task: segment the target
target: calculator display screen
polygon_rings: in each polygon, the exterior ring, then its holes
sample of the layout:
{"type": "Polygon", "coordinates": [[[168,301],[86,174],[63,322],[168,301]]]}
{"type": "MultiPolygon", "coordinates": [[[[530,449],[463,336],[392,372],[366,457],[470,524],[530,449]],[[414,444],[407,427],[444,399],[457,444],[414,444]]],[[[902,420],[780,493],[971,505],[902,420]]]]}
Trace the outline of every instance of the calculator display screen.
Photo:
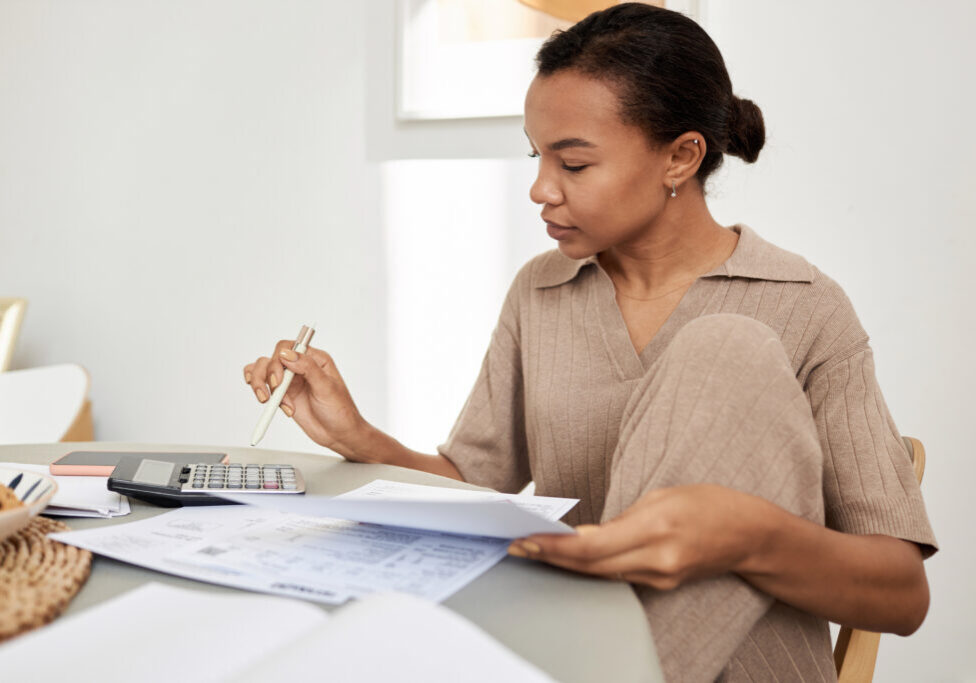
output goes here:
{"type": "Polygon", "coordinates": [[[133,481],[160,486],[166,486],[169,482],[174,466],[172,463],[146,459],[142,460],[133,477],[133,481]]]}

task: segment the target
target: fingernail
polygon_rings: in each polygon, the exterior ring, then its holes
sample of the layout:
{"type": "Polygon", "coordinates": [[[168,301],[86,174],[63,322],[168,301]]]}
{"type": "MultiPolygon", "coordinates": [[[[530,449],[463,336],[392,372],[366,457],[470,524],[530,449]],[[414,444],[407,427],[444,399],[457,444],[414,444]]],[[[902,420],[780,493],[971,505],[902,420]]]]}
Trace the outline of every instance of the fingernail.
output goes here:
{"type": "Polygon", "coordinates": [[[521,547],[529,553],[536,554],[541,552],[541,547],[537,544],[533,542],[529,541],[521,541],[521,547]]]}
{"type": "Polygon", "coordinates": [[[289,349],[285,349],[280,352],[280,356],[284,359],[288,361],[294,361],[298,359],[298,354],[293,350],[289,349]]]}
{"type": "Polygon", "coordinates": [[[267,400],[267,394],[261,389],[257,389],[256,392],[257,397],[259,401],[263,403],[267,400]]]}
{"type": "Polygon", "coordinates": [[[286,405],[283,404],[280,406],[282,410],[288,417],[292,417],[294,413],[293,409],[286,405]]]}
{"type": "Polygon", "coordinates": [[[246,372],[248,373],[245,373],[245,379],[246,383],[250,383],[251,381],[252,375],[250,372],[246,372]]]}
{"type": "Polygon", "coordinates": [[[528,557],[527,553],[519,546],[513,543],[508,548],[508,554],[513,556],[520,557],[528,557]]]}
{"type": "Polygon", "coordinates": [[[273,389],[276,387],[279,382],[279,381],[276,375],[272,374],[269,379],[269,386],[273,389]]]}

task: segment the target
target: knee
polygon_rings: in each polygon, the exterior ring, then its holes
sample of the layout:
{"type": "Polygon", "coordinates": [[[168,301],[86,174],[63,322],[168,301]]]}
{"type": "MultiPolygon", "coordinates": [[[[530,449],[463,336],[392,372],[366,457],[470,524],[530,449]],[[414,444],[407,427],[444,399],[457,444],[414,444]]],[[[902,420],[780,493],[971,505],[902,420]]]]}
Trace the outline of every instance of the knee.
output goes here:
{"type": "Polygon", "coordinates": [[[721,314],[712,314],[699,317],[686,324],[676,335],[675,340],[687,340],[691,338],[714,342],[719,344],[726,343],[731,340],[742,341],[751,345],[759,344],[771,340],[780,341],[779,336],[767,325],[753,318],[744,315],[723,313],[721,314]]]}
{"type": "Polygon", "coordinates": [[[758,348],[767,348],[773,353],[785,358],[786,354],[781,338],[769,326],[753,318],[732,313],[718,313],[711,315],[704,315],[693,320],[678,331],[670,345],[670,350],[696,354],[726,354],[739,355],[745,353],[753,354],[758,348]]]}

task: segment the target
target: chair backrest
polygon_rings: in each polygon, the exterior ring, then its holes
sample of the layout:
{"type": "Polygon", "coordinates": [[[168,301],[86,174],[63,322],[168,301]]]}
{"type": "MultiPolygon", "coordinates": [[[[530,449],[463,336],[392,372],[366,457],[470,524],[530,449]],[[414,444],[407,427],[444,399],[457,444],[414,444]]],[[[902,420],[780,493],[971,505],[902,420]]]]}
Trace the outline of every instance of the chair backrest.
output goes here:
{"type": "Polygon", "coordinates": [[[62,364],[0,373],[0,444],[37,443],[51,443],[64,440],[81,441],[92,439],[90,412],[88,400],[89,378],[87,371],[78,364],[62,364]]]}
{"type": "MultiPolygon", "coordinates": [[[[834,650],[834,657],[839,683],[869,683],[873,678],[881,634],[847,627],[841,627],[834,650]]],[[[920,441],[912,437],[902,437],[913,463],[914,471],[917,479],[920,484],[924,473],[926,456],[924,447],[920,441]]]]}
{"type": "Polygon", "coordinates": [[[22,298],[0,298],[0,372],[6,371],[9,366],[17,339],[21,323],[27,304],[27,300],[22,298]]]}

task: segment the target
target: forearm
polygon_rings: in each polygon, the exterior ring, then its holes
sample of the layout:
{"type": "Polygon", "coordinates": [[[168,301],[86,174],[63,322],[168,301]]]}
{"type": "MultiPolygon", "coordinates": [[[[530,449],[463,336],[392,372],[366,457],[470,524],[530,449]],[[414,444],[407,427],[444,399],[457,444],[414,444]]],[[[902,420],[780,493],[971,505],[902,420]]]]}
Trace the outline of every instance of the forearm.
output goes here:
{"type": "Polygon", "coordinates": [[[364,422],[362,427],[348,443],[335,450],[348,459],[358,462],[393,465],[427,472],[463,481],[463,477],[450,460],[440,454],[430,455],[411,450],[389,435],[364,422]]]}
{"type": "Polygon", "coordinates": [[[889,632],[907,635],[915,631],[923,620],[928,608],[929,594],[920,551],[915,544],[888,536],[847,534],[831,530],[791,514],[769,502],[756,499],[753,508],[745,517],[753,542],[750,550],[735,568],[736,572],[755,587],[790,605],[840,624],[877,632],[889,632]]]}

